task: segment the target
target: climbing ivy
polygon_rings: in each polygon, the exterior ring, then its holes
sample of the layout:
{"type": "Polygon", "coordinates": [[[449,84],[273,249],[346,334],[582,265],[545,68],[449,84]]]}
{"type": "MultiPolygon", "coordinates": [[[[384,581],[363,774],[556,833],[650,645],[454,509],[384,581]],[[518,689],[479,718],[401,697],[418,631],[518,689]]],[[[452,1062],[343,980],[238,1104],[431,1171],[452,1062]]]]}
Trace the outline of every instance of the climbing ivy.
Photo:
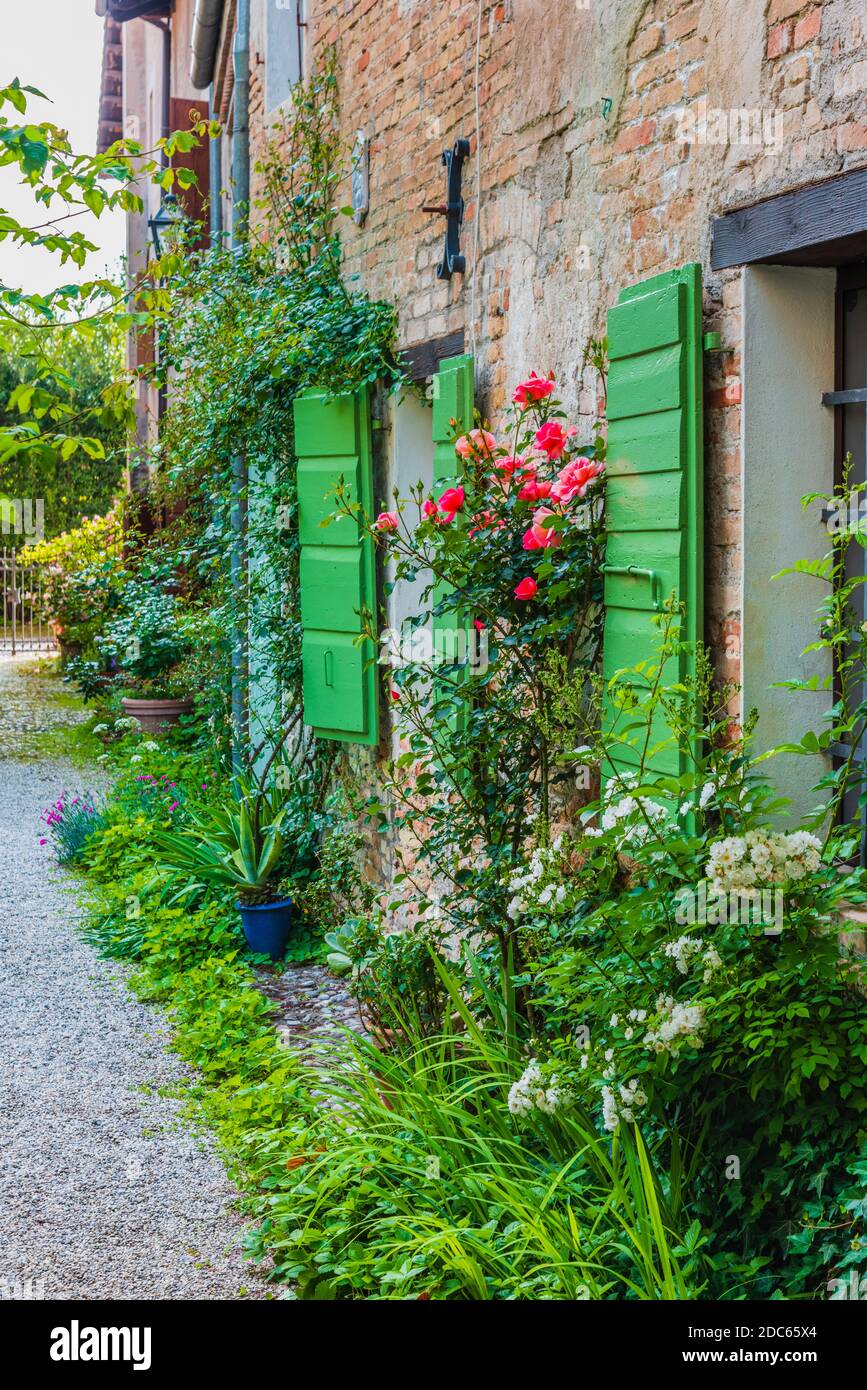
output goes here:
{"type": "Polygon", "coordinates": [[[205,736],[227,745],[232,731],[229,697],[232,635],[243,628],[249,637],[252,669],[240,675],[248,690],[258,682],[256,708],[273,711],[251,731],[252,752],[288,735],[280,707],[291,709],[300,735],[300,633],[292,403],[298,393],[313,385],[333,395],[374,380],[393,386],[401,380],[393,306],[372,300],[342,274],[337,191],[347,172],[347,156],[339,137],[337,82],[333,55],[296,92],[291,109],[277,128],[258,171],[263,189],[249,241],[238,250],[221,243],[201,250],[193,231],[159,263],[170,287],[168,305],[160,317],[160,363],[150,374],[157,385],[171,381],[169,403],[154,456],[157,500],[173,520],[159,534],[160,550],[173,549],[191,609],[198,615],[201,638],[185,672],[208,717],[205,736]],[[239,585],[233,512],[242,507],[247,514],[248,573],[239,585]],[[244,459],[244,483],[239,487],[238,457],[244,459]]]}

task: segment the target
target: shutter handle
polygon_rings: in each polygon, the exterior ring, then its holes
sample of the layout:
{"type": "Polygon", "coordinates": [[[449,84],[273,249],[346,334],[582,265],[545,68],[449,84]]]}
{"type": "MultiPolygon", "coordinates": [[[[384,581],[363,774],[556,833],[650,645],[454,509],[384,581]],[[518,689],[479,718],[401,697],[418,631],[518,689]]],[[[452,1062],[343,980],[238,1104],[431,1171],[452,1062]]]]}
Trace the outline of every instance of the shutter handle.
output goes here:
{"type": "Polygon", "coordinates": [[[659,611],[661,607],[659,596],[659,575],[652,569],[629,565],[622,566],[603,564],[602,569],[604,574],[617,574],[647,578],[651,586],[652,607],[654,611],[659,611]]]}
{"type": "Polygon", "coordinates": [[[325,685],[330,688],[333,688],[333,653],[331,649],[327,649],[324,654],[324,673],[325,685]]]}

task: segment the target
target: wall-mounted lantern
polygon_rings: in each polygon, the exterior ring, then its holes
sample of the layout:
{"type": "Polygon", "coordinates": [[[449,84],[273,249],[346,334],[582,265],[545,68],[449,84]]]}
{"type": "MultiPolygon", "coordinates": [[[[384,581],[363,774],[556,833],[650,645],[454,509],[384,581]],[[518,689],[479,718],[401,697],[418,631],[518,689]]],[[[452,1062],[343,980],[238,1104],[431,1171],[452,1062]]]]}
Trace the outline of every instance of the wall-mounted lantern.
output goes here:
{"type": "Polygon", "coordinates": [[[175,196],[169,193],[164,195],[161,199],[158,212],[147,221],[155,249],[155,254],[157,258],[170,249],[172,236],[183,221],[183,212],[175,196]]]}
{"type": "Polygon", "coordinates": [[[465,256],[460,252],[460,233],[463,221],[465,206],[461,191],[463,161],[470,155],[470,142],[462,138],[456,141],[452,149],[443,151],[442,162],[447,172],[447,203],[443,205],[424,205],[421,211],[441,214],[447,218],[443,256],[436,275],[441,279],[450,279],[453,273],[464,273],[466,266],[465,256]]]}

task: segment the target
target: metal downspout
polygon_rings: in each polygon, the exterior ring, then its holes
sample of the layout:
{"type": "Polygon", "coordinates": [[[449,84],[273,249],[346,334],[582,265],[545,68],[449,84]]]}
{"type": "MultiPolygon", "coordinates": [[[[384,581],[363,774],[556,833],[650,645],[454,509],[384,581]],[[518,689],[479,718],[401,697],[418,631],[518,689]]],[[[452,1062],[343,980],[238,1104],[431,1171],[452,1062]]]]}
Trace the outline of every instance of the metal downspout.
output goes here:
{"type": "MultiPolygon", "coordinates": [[[[211,247],[220,246],[223,230],[222,201],[221,191],[222,179],[222,137],[218,135],[210,138],[209,149],[209,226],[211,247]]],[[[209,116],[212,121],[217,121],[219,116],[215,103],[215,90],[212,82],[209,95],[209,116]]]]}
{"type": "MultiPolygon", "coordinates": [[[[233,532],[231,575],[236,617],[232,655],[233,764],[238,771],[242,766],[248,731],[246,684],[248,665],[247,599],[247,463],[245,454],[241,451],[232,458],[232,495],[231,524],[233,532]]],[[[249,129],[249,60],[250,0],[237,0],[237,26],[233,48],[234,96],[232,163],[233,179],[231,241],[233,251],[240,252],[246,243],[248,225],[250,176],[249,129]]]]}

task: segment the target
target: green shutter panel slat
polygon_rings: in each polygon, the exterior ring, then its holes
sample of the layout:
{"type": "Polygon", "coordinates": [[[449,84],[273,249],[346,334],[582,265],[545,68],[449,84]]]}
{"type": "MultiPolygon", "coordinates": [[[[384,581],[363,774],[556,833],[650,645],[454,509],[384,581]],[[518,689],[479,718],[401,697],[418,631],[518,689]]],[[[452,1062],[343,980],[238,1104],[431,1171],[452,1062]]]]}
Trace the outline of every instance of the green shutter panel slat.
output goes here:
{"type": "MultiPolygon", "coordinates": [[[[607,529],[603,674],[608,681],[618,669],[656,660],[659,630],[651,618],[672,592],[687,606],[681,636],[694,644],[703,634],[703,423],[701,304],[701,267],[691,264],[624,289],[608,317],[609,372],[607,402],[608,433],[606,507],[607,529]]],[[[652,771],[678,775],[685,771],[684,758],[671,740],[648,763],[652,771]]],[[[668,685],[694,674],[694,650],[669,662],[662,676],[668,685]]],[[[640,749],[619,748],[614,761],[627,767],[639,763],[640,749]]],[[[651,747],[667,738],[670,732],[659,715],[651,728],[651,747]]],[[[618,727],[607,707],[603,722],[618,727]]]]}
{"type": "Polygon", "coordinates": [[[457,467],[453,444],[454,430],[450,421],[456,420],[459,431],[468,431],[473,426],[474,394],[474,358],[470,355],[461,355],[441,361],[433,381],[433,407],[432,434],[434,445],[434,487],[438,492],[452,483],[455,479],[457,467]]]}
{"type": "MultiPolygon", "coordinates": [[[[432,436],[434,444],[434,496],[439,497],[445,489],[457,482],[458,468],[454,446],[455,428],[451,422],[456,420],[459,433],[469,431],[473,426],[474,396],[474,359],[470,354],[441,360],[433,382],[432,436]]],[[[433,622],[434,652],[448,651],[448,632],[456,633],[462,622],[460,615],[452,612],[436,617],[433,622]]],[[[448,722],[454,733],[466,723],[466,708],[450,715],[448,722]]],[[[444,586],[436,585],[433,596],[434,605],[444,596],[444,586]]],[[[442,698],[445,686],[435,687],[436,698],[442,698]]]]}
{"type": "Polygon", "coordinates": [[[374,511],[369,402],[367,388],[330,399],[317,392],[307,392],[295,401],[294,412],[299,526],[304,720],[319,737],[375,745],[378,739],[378,684],[371,641],[358,642],[362,628],[361,609],[376,609],[374,541],[352,518],[342,516],[322,527],[322,521],[336,512],[335,490],[342,476],[347,495],[359,502],[368,517],[374,511]]]}

